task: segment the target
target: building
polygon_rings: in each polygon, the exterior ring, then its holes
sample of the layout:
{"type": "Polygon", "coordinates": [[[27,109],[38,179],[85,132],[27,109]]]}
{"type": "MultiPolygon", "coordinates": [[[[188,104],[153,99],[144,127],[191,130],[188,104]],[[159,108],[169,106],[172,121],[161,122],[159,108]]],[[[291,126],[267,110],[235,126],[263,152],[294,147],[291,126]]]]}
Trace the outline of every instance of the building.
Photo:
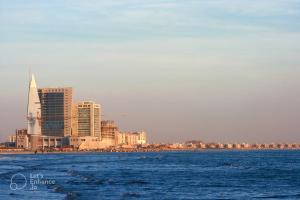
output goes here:
{"type": "Polygon", "coordinates": [[[276,147],[279,149],[284,149],[284,144],[276,144],[276,147]]]}
{"type": "Polygon", "coordinates": [[[27,129],[18,129],[20,130],[16,130],[16,146],[17,148],[32,149],[32,150],[50,148],[55,148],[62,147],[64,144],[64,138],[60,137],[48,136],[43,136],[33,137],[27,133],[27,129]]]}
{"type": "Polygon", "coordinates": [[[37,138],[41,136],[41,106],[36,83],[34,75],[32,73],[31,78],[29,85],[28,95],[27,112],[27,133],[31,138],[32,136],[33,145],[32,147],[34,148],[37,138]]]}
{"type": "Polygon", "coordinates": [[[179,143],[173,143],[175,144],[171,144],[169,147],[172,149],[182,149],[183,148],[183,144],[179,143]]]}
{"type": "Polygon", "coordinates": [[[217,144],[215,143],[208,143],[207,145],[206,143],[206,148],[213,149],[217,148],[217,144]]]}
{"type": "Polygon", "coordinates": [[[16,130],[16,147],[19,148],[25,148],[25,149],[29,148],[29,138],[27,133],[27,129],[20,129],[16,130]]]}
{"type": "Polygon", "coordinates": [[[136,133],[127,133],[126,135],[126,139],[127,145],[134,146],[138,145],[138,141],[139,135],[136,133]]]}
{"type": "Polygon", "coordinates": [[[117,142],[116,140],[117,145],[126,145],[127,144],[126,137],[126,133],[124,132],[118,132],[117,135],[117,142]]]}
{"type": "Polygon", "coordinates": [[[269,144],[269,148],[272,149],[276,148],[276,146],[273,142],[272,144],[269,144]]]}
{"type": "Polygon", "coordinates": [[[242,143],[241,146],[241,148],[246,149],[252,148],[251,147],[251,145],[247,143],[242,143]]]}
{"type": "Polygon", "coordinates": [[[260,147],[261,149],[265,149],[269,147],[269,145],[267,144],[261,144],[260,147]]]}
{"type": "Polygon", "coordinates": [[[39,139],[39,148],[42,149],[60,148],[61,148],[66,144],[68,143],[64,142],[65,138],[61,137],[51,136],[41,136],[39,139]]]}
{"type": "Polygon", "coordinates": [[[237,149],[241,149],[241,145],[242,144],[236,143],[232,145],[232,148],[237,149]]]}
{"type": "Polygon", "coordinates": [[[206,149],[206,144],[201,142],[199,145],[199,148],[204,149],[206,149]]]}
{"type": "Polygon", "coordinates": [[[142,145],[146,144],[146,132],[142,132],[144,131],[140,132],[118,132],[117,135],[117,142],[116,140],[117,145],[129,145],[131,146],[142,145]]]}
{"type": "Polygon", "coordinates": [[[292,144],[284,144],[284,148],[290,149],[291,147],[292,149],[292,144]]]}
{"type": "Polygon", "coordinates": [[[28,131],[26,132],[30,135],[41,135],[41,106],[36,83],[34,75],[32,75],[29,85],[28,97],[27,112],[28,131]]]}
{"type": "Polygon", "coordinates": [[[104,121],[101,121],[101,141],[108,144],[109,145],[113,146],[116,145],[117,134],[118,132],[118,128],[114,121],[112,120],[108,120],[104,121]]]}
{"type": "Polygon", "coordinates": [[[111,146],[101,141],[99,137],[86,136],[84,137],[68,137],[68,146],[74,148],[74,149],[83,150],[89,150],[104,149],[111,146]]]}
{"type": "Polygon", "coordinates": [[[82,137],[86,136],[99,137],[101,136],[101,129],[100,125],[101,119],[101,108],[99,104],[95,104],[94,102],[90,101],[83,101],[85,102],[74,103],[72,107],[72,136],[77,136],[82,137]]]}
{"type": "Polygon", "coordinates": [[[137,143],[142,145],[147,143],[147,136],[146,132],[142,131],[141,132],[137,132],[139,136],[138,139],[137,143]]]}
{"type": "Polygon", "coordinates": [[[65,137],[71,135],[71,118],[72,96],[72,87],[67,87],[65,88],[42,88],[38,90],[40,100],[41,104],[41,129],[42,135],[46,136],[65,137]]]}
{"type": "Polygon", "coordinates": [[[28,125],[27,128],[27,132],[29,139],[32,143],[28,144],[32,149],[37,149],[39,137],[41,136],[41,105],[37,87],[34,75],[32,75],[29,85],[28,97],[27,112],[27,121],[28,125]]]}
{"type": "Polygon", "coordinates": [[[8,142],[15,143],[16,141],[16,136],[14,135],[10,135],[12,136],[8,136],[8,142]]]}
{"type": "Polygon", "coordinates": [[[225,144],[224,147],[227,149],[232,149],[233,148],[233,144],[227,143],[229,144],[225,144]]]}

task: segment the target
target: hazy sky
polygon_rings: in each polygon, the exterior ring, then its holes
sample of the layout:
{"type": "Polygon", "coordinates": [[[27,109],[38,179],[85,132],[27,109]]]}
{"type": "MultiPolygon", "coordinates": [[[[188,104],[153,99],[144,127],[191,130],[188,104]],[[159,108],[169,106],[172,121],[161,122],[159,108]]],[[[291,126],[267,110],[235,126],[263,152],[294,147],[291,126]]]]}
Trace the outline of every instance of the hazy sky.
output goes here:
{"type": "Polygon", "coordinates": [[[234,142],[300,142],[300,0],[173,0],[122,0],[118,1],[98,0],[81,1],[73,0],[26,0],[0,0],[0,139],[4,139],[16,129],[26,127],[26,112],[28,81],[28,69],[35,73],[38,87],[69,86],[74,87],[74,100],[93,100],[102,105],[104,119],[114,119],[122,130],[146,130],[151,142],[174,142],[192,139],[201,139],[205,141],[234,142]]]}

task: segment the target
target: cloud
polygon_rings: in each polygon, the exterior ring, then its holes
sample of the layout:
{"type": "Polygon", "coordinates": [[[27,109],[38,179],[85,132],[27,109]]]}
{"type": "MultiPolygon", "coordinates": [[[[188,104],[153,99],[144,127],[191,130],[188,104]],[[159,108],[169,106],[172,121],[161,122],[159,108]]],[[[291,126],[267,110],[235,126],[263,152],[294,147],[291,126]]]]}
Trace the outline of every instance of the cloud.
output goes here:
{"type": "Polygon", "coordinates": [[[268,32],[299,32],[300,27],[299,22],[299,4],[295,1],[277,1],[270,3],[264,0],[260,1],[231,1],[227,0],[209,1],[168,1],[158,0],[149,2],[149,1],[124,0],[126,1],[53,1],[49,2],[45,1],[40,2],[34,1],[30,1],[25,4],[17,1],[9,1],[9,3],[1,3],[0,33],[2,36],[0,42],[13,41],[41,41],[45,40],[54,41],[123,41],[141,39],[180,37],[220,36],[248,34],[258,34],[268,32]]]}

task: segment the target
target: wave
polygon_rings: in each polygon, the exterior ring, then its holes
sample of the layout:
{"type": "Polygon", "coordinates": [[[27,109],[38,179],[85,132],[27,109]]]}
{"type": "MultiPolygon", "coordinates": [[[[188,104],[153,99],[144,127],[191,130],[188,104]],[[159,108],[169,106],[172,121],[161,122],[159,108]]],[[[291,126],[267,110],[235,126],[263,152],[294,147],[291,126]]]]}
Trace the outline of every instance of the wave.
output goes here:
{"type": "Polygon", "coordinates": [[[126,192],[121,195],[124,197],[131,197],[140,198],[141,196],[139,193],[135,192],[126,192]]]}
{"type": "Polygon", "coordinates": [[[126,182],[128,183],[127,184],[131,185],[132,184],[136,184],[141,185],[148,184],[150,183],[143,180],[130,180],[126,182]]]}

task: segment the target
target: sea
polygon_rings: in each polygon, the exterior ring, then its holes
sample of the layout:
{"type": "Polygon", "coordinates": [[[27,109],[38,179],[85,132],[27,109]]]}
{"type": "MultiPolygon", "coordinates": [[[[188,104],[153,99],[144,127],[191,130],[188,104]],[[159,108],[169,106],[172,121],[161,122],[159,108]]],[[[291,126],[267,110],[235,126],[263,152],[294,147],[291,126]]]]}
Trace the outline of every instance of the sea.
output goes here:
{"type": "Polygon", "coordinates": [[[213,150],[206,151],[184,152],[112,153],[96,153],[36,154],[0,155],[0,200],[7,200],[21,199],[26,200],[55,200],[64,199],[68,200],[75,199],[83,200],[104,199],[168,199],[172,200],[181,199],[300,199],[300,150],[275,150],[243,151],[213,150]]]}

